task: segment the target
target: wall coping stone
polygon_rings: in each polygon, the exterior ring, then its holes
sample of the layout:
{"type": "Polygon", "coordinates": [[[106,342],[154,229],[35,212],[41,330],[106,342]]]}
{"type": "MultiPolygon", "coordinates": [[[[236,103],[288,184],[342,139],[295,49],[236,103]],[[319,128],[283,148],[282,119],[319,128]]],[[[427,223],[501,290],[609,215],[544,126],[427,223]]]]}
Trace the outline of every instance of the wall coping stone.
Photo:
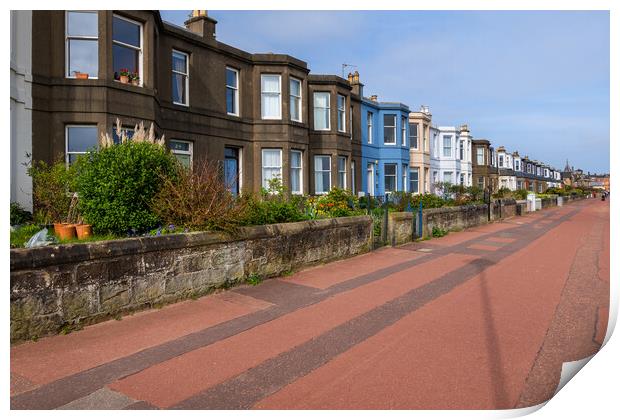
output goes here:
{"type": "Polygon", "coordinates": [[[365,221],[372,221],[369,215],[325,219],[257,226],[241,227],[233,234],[218,232],[193,232],[147,237],[140,237],[83,243],[55,245],[33,248],[10,249],[10,271],[38,268],[55,265],[106,258],[112,258],[127,255],[145,253],[154,251],[187,248],[230,242],[259,239],[267,237],[292,235],[310,231],[323,230],[334,227],[343,227],[355,225],[365,221]]]}

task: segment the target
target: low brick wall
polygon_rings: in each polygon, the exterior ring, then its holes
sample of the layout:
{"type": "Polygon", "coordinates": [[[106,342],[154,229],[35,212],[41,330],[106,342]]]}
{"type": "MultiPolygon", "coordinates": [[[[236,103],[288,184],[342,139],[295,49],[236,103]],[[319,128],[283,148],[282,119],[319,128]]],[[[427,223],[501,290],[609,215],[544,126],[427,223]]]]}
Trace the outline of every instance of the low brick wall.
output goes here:
{"type": "Polygon", "coordinates": [[[265,278],[303,267],[355,255],[369,250],[372,222],[369,215],[244,228],[234,236],[218,233],[202,232],[79,244],[10,250],[11,280],[11,342],[39,337],[81,324],[89,324],[124,313],[207,293],[213,289],[225,287],[241,282],[253,273],[265,278]]]}

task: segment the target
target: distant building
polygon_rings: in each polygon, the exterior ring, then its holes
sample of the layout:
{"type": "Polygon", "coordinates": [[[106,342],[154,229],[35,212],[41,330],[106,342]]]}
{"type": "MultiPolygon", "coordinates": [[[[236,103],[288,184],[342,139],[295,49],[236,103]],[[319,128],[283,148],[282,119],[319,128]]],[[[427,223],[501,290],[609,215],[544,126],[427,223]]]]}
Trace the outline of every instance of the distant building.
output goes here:
{"type": "Polygon", "coordinates": [[[483,189],[490,188],[491,192],[496,192],[498,188],[498,170],[495,158],[495,152],[489,140],[483,139],[474,139],[472,142],[472,155],[471,159],[472,163],[472,169],[473,185],[483,189]]]}
{"type": "Polygon", "coordinates": [[[431,192],[431,144],[430,140],[432,121],[432,114],[427,106],[422,106],[418,112],[411,112],[409,115],[409,132],[410,154],[410,186],[409,191],[413,193],[425,194],[431,192]]]}

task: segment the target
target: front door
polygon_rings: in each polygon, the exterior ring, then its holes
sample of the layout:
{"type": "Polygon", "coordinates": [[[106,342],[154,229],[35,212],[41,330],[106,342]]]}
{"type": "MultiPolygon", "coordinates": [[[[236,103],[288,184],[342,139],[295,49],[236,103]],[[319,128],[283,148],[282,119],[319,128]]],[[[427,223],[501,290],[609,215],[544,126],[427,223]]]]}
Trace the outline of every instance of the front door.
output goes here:
{"type": "Polygon", "coordinates": [[[239,159],[239,149],[235,148],[225,147],[225,157],[224,172],[225,180],[227,187],[233,195],[238,195],[240,187],[239,159]]]}

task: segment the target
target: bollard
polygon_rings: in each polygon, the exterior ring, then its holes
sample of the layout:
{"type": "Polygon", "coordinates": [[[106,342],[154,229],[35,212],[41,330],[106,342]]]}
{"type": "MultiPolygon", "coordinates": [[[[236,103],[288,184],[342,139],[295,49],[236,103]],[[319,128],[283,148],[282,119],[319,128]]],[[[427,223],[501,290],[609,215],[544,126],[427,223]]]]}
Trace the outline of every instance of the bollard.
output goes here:
{"type": "Polygon", "coordinates": [[[420,201],[418,211],[418,237],[421,238],[423,237],[423,218],[422,220],[423,212],[423,205],[421,199],[420,201]]]}

